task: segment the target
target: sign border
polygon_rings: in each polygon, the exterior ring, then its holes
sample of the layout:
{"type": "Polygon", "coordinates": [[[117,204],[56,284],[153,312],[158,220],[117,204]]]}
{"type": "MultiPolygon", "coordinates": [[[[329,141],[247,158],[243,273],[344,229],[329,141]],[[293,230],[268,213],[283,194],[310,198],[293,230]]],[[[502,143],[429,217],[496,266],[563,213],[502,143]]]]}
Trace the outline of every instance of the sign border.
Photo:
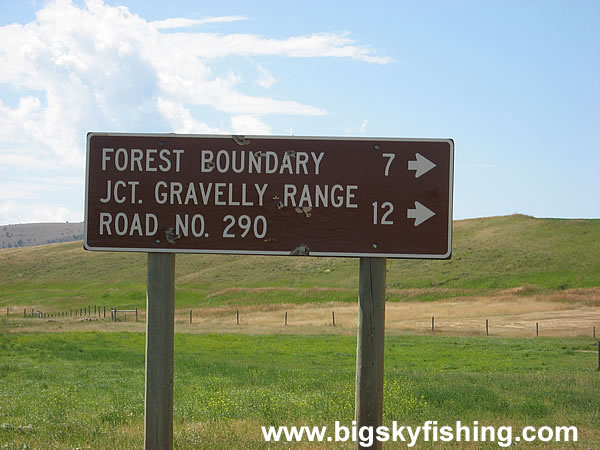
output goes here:
{"type": "Polygon", "coordinates": [[[405,254],[383,253],[323,252],[311,252],[306,256],[325,257],[361,257],[408,259],[435,259],[446,260],[451,258],[452,252],[453,218],[454,159],[454,140],[450,138],[401,138],[379,137],[351,137],[329,136],[294,136],[272,135],[241,135],[150,133],[96,132],[88,132],[86,142],[86,176],[85,183],[84,240],[83,245],[84,249],[91,251],[133,252],[144,253],[171,253],[194,254],[226,254],[278,256],[290,256],[290,251],[261,251],[239,250],[218,250],[147,248],[101,247],[88,245],[88,197],[90,150],[90,141],[93,136],[149,137],[154,138],[201,138],[238,140],[267,139],[276,139],[350,141],[379,142],[445,142],[450,145],[449,178],[448,229],[448,251],[443,254],[405,254]]]}

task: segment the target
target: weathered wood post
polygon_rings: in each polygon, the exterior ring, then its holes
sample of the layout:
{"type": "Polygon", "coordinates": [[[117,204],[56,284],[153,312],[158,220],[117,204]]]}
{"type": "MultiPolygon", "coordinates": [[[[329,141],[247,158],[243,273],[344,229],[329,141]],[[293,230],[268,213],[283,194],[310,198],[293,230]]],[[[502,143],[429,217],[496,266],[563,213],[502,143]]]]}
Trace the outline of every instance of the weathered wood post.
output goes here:
{"type": "Polygon", "coordinates": [[[144,441],[145,449],[155,449],[160,450],[173,448],[173,370],[174,348],[174,309],[175,287],[175,253],[148,253],[147,280],[146,346],[145,391],[145,418],[144,441]]]}
{"type": "Polygon", "coordinates": [[[193,323],[192,314],[192,309],[190,309],[189,314],[189,321],[191,325],[193,323]]]}
{"type": "Polygon", "coordinates": [[[238,326],[240,324],[239,317],[239,310],[236,310],[236,320],[238,326]]]}
{"type": "Polygon", "coordinates": [[[434,332],[435,321],[434,316],[432,316],[431,321],[431,331],[434,332]]]}
{"type": "Polygon", "coordinates": [[[288,315],[287,311],[285,312],[284,325],[287,326],[288,322],[288,315]]]}
{"type": "MultiPolygon", "coordinates": [[[[364,257],[360,259],[359,280],[359,304],[357,345],[355,408],[355,418],[358,429],[365,426],[371,426],[374,431],[382,422],[383,398],[383,379],[384,357],[386,266],[386,258],[370,258],[364,257]]],[[[370,448],[381,449],[381,442],[375,440],[370,448]]],[[[355,448],[363,448],[357,440],[355,448]]]]}
{"type": "Polygon", "coordinates": [[[536,337],[540,336],[539,335],[539,322],[536,322],[536,337]]]}
{"type": "Polygon", "coordinates": [[[335,321],[335,313],[336,312],[332,311],[332,324],[334,328],[336,326],[335,321]]]}
{"type": "Polygon", "coordinates": [[[486,336],[489,336],[489,330],[488,319],[486,319],[486,325],[485,323],[486,332],[486,336]]]}

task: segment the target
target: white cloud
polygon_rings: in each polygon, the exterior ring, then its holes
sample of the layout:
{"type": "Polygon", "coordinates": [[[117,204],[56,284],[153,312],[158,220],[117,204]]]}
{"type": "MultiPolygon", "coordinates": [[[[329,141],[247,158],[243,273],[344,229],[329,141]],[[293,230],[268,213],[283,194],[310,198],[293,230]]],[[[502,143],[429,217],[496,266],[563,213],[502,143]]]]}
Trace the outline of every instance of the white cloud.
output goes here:
{"type": "Polygon", "coordinates": [[[181,104],[158,97],[156,101],[159,110],[165,119],[169,122],[175,133],[192,134],[222,134],[227,131],[216,128],[212,128],[205,123],[198,120],[194,119],[189,110],[181,104]]]}
{"type": "Polygon", "coordinates": [[[40,193],[45,193],[58,192],[66,186],[73,186],[83,188],[85,182],[81,177],[67,176],[53,177],[33,176],[15,179],[7,179],[0,182],[0,202],[4,203],[15,200],[28,200],[38,198],[40,193]]]}
{"type": "MultiPolygon", "coordinates": [[[[162,33],[161,30],[245,20],[243,16],[227,16],[198,19],[176,18],[148,22],[123,7],[111,7],[98,0],[89,0],[81,8],[66,0],[55,0],[38,11],[35,21],[24,25],[14,24],[0,27],[0,51],[3,61],[0,82],[34,94],[24,97],[17,110],[10,110],[0,104],[0,121],[4,130],[0,136],[5,142],[14,139],[17,132],[29,134],[34,142],[59,159],[78,167],[82,162],[82,137],[88,129],[98,129],[98,125],[114,129],[143,127],[148,114],[160,115],[170,123],[173,119],[173,111],[148,101],[148,97],[157,97],[179,104],[182,109],[185,104],[204,105],[234,115],[290,114],[315,116],[327,114],[325,109],[296,101],[244,94],[239,88],[241,76],[232,74],[214,75],[209,63],[212,58],[228,56],[277,55],[292,57],[343,57],[378,63],[390,62],[390,58],[374,56],[370,48],[358,45],[345,33],[320,33],[283,39],[269,39],[258,35],[191,32],[162,33]]],[[[264,87],[271,87],[276,78],[260,64],[258,84],[264,87]]],[[[205,128],[197,123],[190,125],[190,115],[178,129],[205,128]]]]}
{"type": "Polygon", "coordinates": [[[235,134],[243,134],[266,135],[272,134],[270,127],[263,122],[257,117],[248,115],[237,115],[231,117],[231,124],[233,128],[235,134]]]}
{"type": "Polygon", "coordinates": [[[21,203],[11,201],[0,204],[0,224],[29,223],[54,222],[79,222],[83,219],[81,212],[76,212],[64,207],[38,203],[37,202],[29,204],[21,203]]]}
{"type": "Polygon", "coordinates": [[[248,18],[241,16],[223,16],[221,17],[208,17],[200,19],[174,18],[150,22],[150,25],[155,27],[157,29],[173,29],[186,28],[212,23],[224,23],[245,20],[248,18]]]}
{"type": "Polygon", "coordinates": [[[364,119],[360,124],[359,126],[355,127],[354,126],[345,128],[345,134],[349,136],[357,134],[362,134],[366,133],[369,121],[368,119],[364,119]]]}
{"type": "Polygon", "coordinates": [[[359,129],[359,132],[362,133],[366,132],[367,126],[368,124],[368,120],[366,119],[364,120],[363,120],[359,129]]]}
{"type": "Polygon", "coordinates": [[[259,72],[259,77],[257,81],[257,84],[265,88],[269,88],[274,84],[276,80],[270,71],[269,71],[259,64],[257,67],[259,72]]]}
{"type": "Polygon", "coordinates": [[[169,34],[165,37],[172,45],[176,44],[188,54],[204,58],[220,58],[234,55],[238,56],[271,55],[306,58],[329,57],[349,58],[370,63],[385,64],[393,62],[392,58],[372,55],[373,51],[370,47],[354,45],[356,41],[350,38],[348,32],[332,33],[316,33],[308,35],[296,36],[285,39],[269,39],[261,36],[248,34],[231,34],[227,35],[214,33],[194,33],[181,32],[169,34]]]}

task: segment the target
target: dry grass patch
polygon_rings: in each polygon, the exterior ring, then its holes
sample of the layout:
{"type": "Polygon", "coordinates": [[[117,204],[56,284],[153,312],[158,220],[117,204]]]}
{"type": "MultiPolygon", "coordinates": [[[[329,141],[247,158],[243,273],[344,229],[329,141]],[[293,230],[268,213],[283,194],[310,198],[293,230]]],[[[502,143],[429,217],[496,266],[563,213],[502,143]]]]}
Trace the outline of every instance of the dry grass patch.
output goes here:
{"type": "MultiPolygon", "coordinates": [[[[563,290],[524,296],[525,288],[503,290],[491,296],[464,296],[429,302],[410,301],[388,302],[386,306],[386,333],[390,335],[408,333],[431,334],[431,318],[435,317],[434,333],[448,335],[485,335],[485,321],[488,320],[490,334],[508,337],[535,336],[537,322],[541,336],[570,336],[591,335],[595,325],[600,336],[600,288],[563,290]]],[[[175,316],[176,332],[185,333],[295,334],[332,334],[353,335],[356,331],[358,312],[357,303],[332,302],[328,303],[282,304],[255,304],[244,306],[222,306],[191,308],[193,321],[190,325],[190,308],[178,309],[175,316]],[[287,326],[284,320],[287,311],[287,326]],[[239,326],[236,320],[239,312],[239,326]]],[[[72,317],[42,319],[15,317],[10,319],[15,325],[11,330],[48,332],[89,330],[114,332],[125,331],[143,332],[145,328],[145,311],[139,310],[137,323],[134,313],[119,313],[119,321],[114,322],[107,318],[88,320],[72,317]]],[[[259,290],[275,290],[283,288],[259,288],[259,290]]],[[[416,294],[414,288],[408,295],[416,294]]],[[[238,290],[232,288],[222,292],[238,290]]]]}

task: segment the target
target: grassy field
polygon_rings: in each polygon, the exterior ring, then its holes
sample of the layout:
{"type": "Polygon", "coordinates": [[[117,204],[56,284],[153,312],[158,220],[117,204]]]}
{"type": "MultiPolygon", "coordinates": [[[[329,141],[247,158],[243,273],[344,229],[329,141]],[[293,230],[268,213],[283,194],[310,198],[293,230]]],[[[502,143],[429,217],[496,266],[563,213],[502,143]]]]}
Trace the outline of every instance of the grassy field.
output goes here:
{"type": "MultiPolygon", "coordinates": [[[[591,338],[565,339],[524,339],[396,336],[386,338],[385,363],[384,424],[394,420],[417,426],[428,420],[437,420],[440,425],[460,422],[513,427],[572,425],[579,427],[579,441],[573,448],[598,448],[600,444],[600,392],[591,338]]],[[[332,425],[338,419],[350,427],[354,409],[355,337],[345,336],[266,336],[177,334],[175,339],[174,438],[176,448],[273,448],[262,440],[260,425],[332,425]]],[[[4,448],[140,448],[143,442],[144,334],[79,332],[50,334],[8,333],[11,321],[0,321],[0,442],[4,448]]]]}
{"type": "MultiPolygon", "coordinates": [[[[388,260],[386,322],[384,425],[394,420],[409,425],[422,425],[425,420],[437,420],[441,426],[460,422],[499,426],[578,426],[579,440],[572,448],[600,448],[600,388],[591,332],[600,317],[600,220],[558,220],[513,216],[456,221],[452,261],[388,260]],[[436,318],[436,333],[429,331],[433,314],[436,318]],[[491,336],[482,338],[488,318],[491,336]],[[541,338],[533,337],[539,320],[541,338]]],[[[177,255],[174,414],[175,448],[273,448],[263,441],[260,425],[332,425],[337,420],[350,427],[354,412],[358,263],[357,259],[259,257],[216,255],[177,255]],[[283,326],[283,312],[289,312],[289,326],[283,326]],[[239,309],[243,323],[236,325],[234,317],[239,309]],[[189,324],[188,311],[193,308],[194,324],[189,324]],[[335,308],[337,327],[329,325],[335,308]]],[[[77,318],[23,319],[23,307],[55,312],[96,305],[145,308],[145,254],[84,252],[80,242],[15,249],[0,249],[0,448],[139,448],[143,445],[144,371],[144,314],[137,323],[105,321],[82,321],[77,318]]]]}
{"type": "MultiPolygon", "coordinates": [[[[532,295],[600,286],[600,220],[577,220],[537,219],[520,215],[455,221],[453,259],[445,261],[388,260],[388,301],[429,301],[452,297],[492,294],[501,290],[521,287],[520,295],[532,295]]],[[[208,255],[178,255],[176,265],[176,307],[239,305],[322,303],[327,302],[354,302],[356,298],[358,259],[208,255]]],[[[120,306],[129,308],[144,307],[146,266],[145,254],[85,252],[80,242],[18,249],[0,249],[0,307],[42,307],[46,310],[62,310],[96,304],[120,306]]]]}

